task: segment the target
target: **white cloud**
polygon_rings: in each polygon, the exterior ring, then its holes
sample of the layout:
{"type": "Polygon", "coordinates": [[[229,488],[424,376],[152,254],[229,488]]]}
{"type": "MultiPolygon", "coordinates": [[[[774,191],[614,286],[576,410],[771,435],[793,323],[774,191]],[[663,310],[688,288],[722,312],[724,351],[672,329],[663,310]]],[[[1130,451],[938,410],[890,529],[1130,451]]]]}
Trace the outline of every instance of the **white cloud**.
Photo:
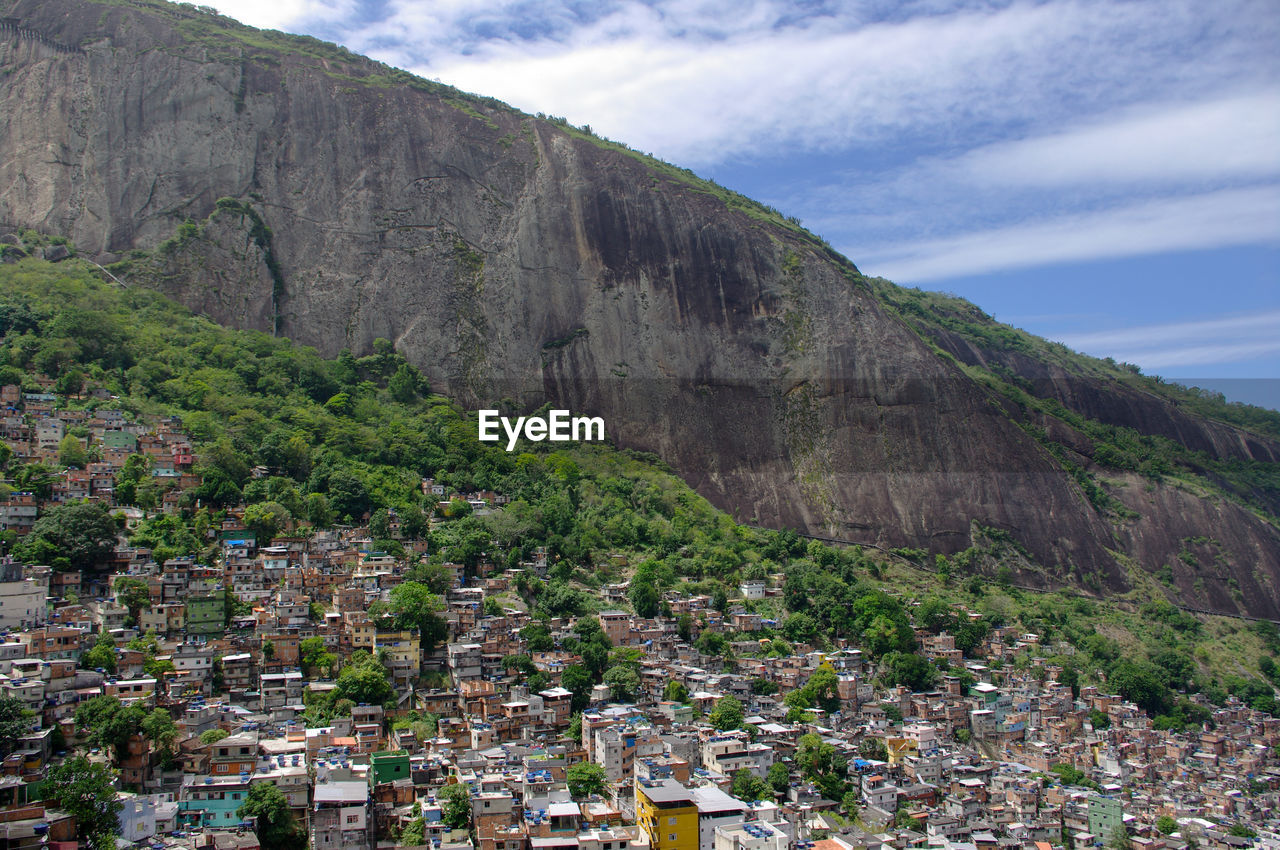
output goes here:
{"type": "Polygon", "coordinates": [[[1210,320],[1146,326],[1100,332],[1062,335],[1059,340],[1075,349],[1098,356],[1110,356],[1118,360],[1137,364],[1150,371],[1180,366],[1197,366],[1236,362],[1280,353],[1280,310],[1260,314],[1219,318],[1210,320]]]}
{"type": "Polygon", "coordinates": [[[397,0],[384,20],[351,35],[384,58],[465,89],[495,95],[525,109],[563,115],[633,145],[683,162],[707,164],[745,153],[879,144],[914,134],[942,143],[955,137],[996,139],[1010,126],[1058,124],[1111,105],[1140,102],[1161,89],[1201,94],[1230,80],[1238,85],[1265,79],[1275,68],[1268,41],[1278,24],[1262,5],[1246,2],[1214,4],[1148,1],[1118,4],[1077,0],[964,9],[867,24],[865,6],[836,14],[788,17],[792,7],[783,3],[606,4],[600,17],[579,23],[572,8],[558,2],[500,3],[483,12],[474,1],[424,4],[397,0]],[[513,19],[518,13],[537,22],[538,33],[523,33],[513,19]],[[1203,39],[1211,30],[1230,30],[1230,38],[1203,39]]]}
{"type": "Polygon", "coordinates": [[[887,173],[847,172],[795,190],[789,197],[767,199],[779,207],[795,212],[831,239],[847,242],[853,233],[864,247],[899,238],[905,233],[935,235],[982,220],[994,226],[1028,212],[1055,209],[1065,212],[1113,204],[1115,200],[1179,194],[1250,184],[1280,176],[1280,87],[1245,93],[1230,92],[1193,103],[1178,102],[1146,105],[1138,115],[1131,108],[1094,117],[1085,126],[981,146],[955,156],[918,159],[887,173]]]}
{"type": "Polygon", "coordinates": [[[907,284],[1053,263],[1134,256],[1163,252],[1280,242],[1280,187],[1274,186],[1224,190],[1187,197],[1179,197],[975,231],[939,239],[887,247],[877,253],[860,257],[863,270],[907,284]]]}
{"type": "Polygon", "coordinates": [[[255,27],[270,29],[290,29],[306,22],[343,20],[353,15],[356,8],[356,0],[200,0],[200,5],[208,5],[228,16],[255,27]]]}
{"type": "Polygon", "coordinates": [[[217,7],[252,24],[286,27],[308,22],[311,31],[415,72],[504,100],[529,111],[556,114],[679,163],[699,168],[760,154],[790,164],[815,151],[838,153],[849,166],[792,191],[765,191],[763,199],[802,218],[867,269],[902,281],[922,281],[1053,263],[1277,241],[1280,165],[1280,21],[1270,0],[1135,0],[1121,4],[1096,0],[926,0],[898,5],[870,0],[802,4],[777,0],[387,0],[381,4],[347,0],[213,0],[217,7]]]}
{"type": "Polygon", "coordinates": [[[1119,116],[1052,135],[994,144],[974,150],[948,163],[944,166],[969,183],[1043,188],[1104,181],[1124,184],[1265,176],[1280,174],[1280,90],[1232,95],[1200,102],[1142,109],[1141,113],[1119,116]]]}

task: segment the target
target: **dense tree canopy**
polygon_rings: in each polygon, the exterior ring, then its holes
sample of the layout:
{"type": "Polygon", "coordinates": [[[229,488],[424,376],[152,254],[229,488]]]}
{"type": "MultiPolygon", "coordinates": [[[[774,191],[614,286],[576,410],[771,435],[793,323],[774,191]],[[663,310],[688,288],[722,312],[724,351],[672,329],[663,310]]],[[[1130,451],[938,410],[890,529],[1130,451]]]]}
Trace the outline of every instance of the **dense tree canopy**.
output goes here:
{"type": "Polygon", "coordinates": [[[264,850],[304,850],[307,845],[307,833],[294,815],[287,798],[274,783],[262,782],[251,785],[245,801],[237,810],[237,816],[242,819],[255,818],[255,832],[264,850]]]}
{"type": "Polygon", "coordinates": [[[43,788],[44,799],[76,818],[78,835],[85,837],[93,850],[114,850],[118,823],[118,816],[123,806],[117,797],[113,772],[106,765],[93,763],[83,756],[77,756],[50,770],[43,788]]]}
{"type": "Polygon", "coordinates": [[[592,762],[580,762],[569,767],[567,773],[567,782],[570,793],[575,799],[581,799],[593,795],[600,795],[604,793],[607,785],[607,776],[603,767],[592,762]]]}
{"type": "Polygon", "coordinates": [[[106,506],[99,502],[58,504],[44,512],[15,551],[16,555],[29,563],[39,563],[83,570],[91,569],[103,564],[115,547],[117,536],[117,527],[106,506]]]}

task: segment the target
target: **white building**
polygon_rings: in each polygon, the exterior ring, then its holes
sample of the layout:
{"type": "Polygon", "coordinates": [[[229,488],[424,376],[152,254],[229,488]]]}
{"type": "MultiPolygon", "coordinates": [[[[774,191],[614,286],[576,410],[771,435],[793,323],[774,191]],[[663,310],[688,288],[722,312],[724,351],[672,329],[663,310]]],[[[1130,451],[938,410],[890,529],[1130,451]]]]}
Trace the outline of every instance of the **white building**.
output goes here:
{"type": "Polygon", "coordinates": [[[788,836],[776,827],[766,822],[754,822],[718,826],[715,830],[712,850],[788,850],[790,843],[788,836]]]}
{"type": "Polygon", "coordinates": [[[742,824],[748,805],[717,787],[708,785],[690,789],[698,810],[699,840],[699,850],[714,850],[717,829],[742,824]]]}
{"type": "Polygon", "coordinates": [[[5,558],[5,563],[0,564],[0,628],[11,628],[21,630],[39,628],[47,622],[47,598],[49,593],[50,571],[48,567],[35,567],[25,568],[5,558]]]}

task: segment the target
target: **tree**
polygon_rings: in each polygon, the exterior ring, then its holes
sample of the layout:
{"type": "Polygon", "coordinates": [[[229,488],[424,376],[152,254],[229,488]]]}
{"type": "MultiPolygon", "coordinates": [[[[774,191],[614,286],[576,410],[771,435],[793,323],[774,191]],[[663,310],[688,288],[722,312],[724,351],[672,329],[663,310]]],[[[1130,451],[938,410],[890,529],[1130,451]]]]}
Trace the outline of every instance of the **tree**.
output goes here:
{"type": "Polygon", "coordinates": [[[1132,701],[1153,717],[1160,714],[1167,714],[1173,702],[1172,695],[1165,684],[1160,670],[1148,662],[1137,662],[1127,659],[1121,659],[1112,669],[1107,681],[1110,686],[1127,699],[1132,701]]]}
{"type": "Polygon", "coordinates": [[[990,624],[982,618],[977,620],[962,620],[957,624],[954,637],[955,648],[960,649],[965,656],[970,656],[983,642],[991,630],[990,624]]]}
{"type": "Polygon", "coordinates": [[[414,581],[404,581],[392,589],[390,595],[390,610],[395,614],[397,627],[418,632],[423,650],[429,651],[448,637],[447,623],[436,613],[444,608],[440,598],[431,592],[427,585],[414,581]]]}
{"type": "Polygon", "coordinates": [[[323,493],[314,492],[307,495],[304,505],[304,515],[311,524],[317,528],[328,528],[333,525],[335,518],[335,512],[331,509],[328,497],[323,493]]]}
{"type": "Polygon", "coordinates": [[[124,505],[136,504],[137,493],[139,484],[148,478],[148,472],[150,465],[150,459],[147,455],[135,454],[128,457],[120,471],[115,476],[113,493],[116,503],[124,505]]]}
{"type": "Polygon", "coordinates": [[[117,655],[115,642],[107,632],[103,631],[98,634],[93,647],[82,653],[80,660],[80,666],[86,669],[101,669],[109,674],[115,674],[117,667],[117,655]]]}
{"type": "Polygon", "coordinates": [[[770,767],[767,775],[766,780],[773,789],[779,793],[785,792],[788,788],[790,783],[790,772],[786,764],[782,762],[774,762],[770,767]]]}
{"type": "MultiPolygon", "coordinates": [[[[405,580],[419,582],[426,585],[432,593],[443,596],[452,588],[454,579],[451,571],[442,564],[430,563],[421,563],[411,568],[405,575],[405,580]]],[[[412,538],[420,536],[406,532],[406,536],[412,538]]],[[[413,515],[415,511],[411,510],[406,513],[406,517],[413,515]]],[[[421,511],[416,511],[418,516],[423,516],[421,511]]]]}
{"type": "Polygon", "coordinates": [[[150,741],[165,764],[171,764],[175,756],[174,745],[177,738],[177,726],[166,710],[157,708],[149,712],[140,704],[134,703],[126,706],[113,696],[98,696],[78,704],[75,714],[76,725],[83,730],[92,745],[110,749],[117,764],[121,761],[130,740],[140,734],[150,741]]]}
{"type": "Polygon", "coordinates": [[[1177,822],[1173,817],[1166,815],[1161,815],[1156,822],[1156,829],[1162,834],[1169,835],[1178,830],[1179,826],[1177,822]]]}
{"type": "Polygon", "coordinates": [[[42,464],[26,464],[19,467],[13,474],[13,480],[16,490],[24,492],[31,492],[41,499],[48,499],[52,494],[52,488],[55,472],[42,464]]]}
{"type": "Polygon", "coordinates": [[[140,730],[145,737],[151,741],[159,756],[163,766],[171,768],[176,758],[174,747],[177,738],[178,730],[176,725],[168,711],[161,708],[156,708],[141,721],[140,730]]]}
{"type": "Polygon", "coordinates": [[[407,404],[415,399],[424,383],[421,373],[410,364],[402,363],[388,381],[387,387],[393,399],[399,402],[407,404]]]}
{"type": "Polygon", "coordinates": [[[708,720],[719,732],[742,728],[744,716],[743,708],[741,702],[732,696],[727,696],[719,699],[708,715],[708,720]]]}
{"type": "Polygon", "coordinates": [[[618,702],[629,702],[634,701],[639,687],[639,677],[633,666],[628,664],[620,664],[609,668],[603,675],[603,683],[609,687],[612,699],[618,702]]]}
{"type": "Polygon", "coordinates": [[[810,702],[828,712],[839,711],[841,704],[838,689],[839,682],[838,677],[833,667],[829,664],[823,663],[810,677],[802,689],[810,702]]]}
{"type": "Polygon", "coordinates": [[[592,641],[581,646],[580,651],[583,666],[587,668],[594,676],[602,677],[608,665],[609,652],[607,647],[592,641]]]}
{"type": "Polygon", "coordinates": [[[235,812],[240,819],[255,818],[255,831],[263,850],[304,850],[307,845],[307,833],[294,815],[287,798],[274,783],[263,782],[251,785],[244,803],[235,812]]]}
{"type": "Polygon", "coordinates": [[[59,463],[63,466],[83,469],[88,461],[88,453],[78,438],[68,433],[59,443],[58,449],[59,453],[59,463]]]}
{"type": "Polygon", "coordinates": [[[362,517],[371,507],[371,499],[363,481],[349,471],[339,469],[328,476],[328,495],[329,505],[337,516],[362,517]]]}
{"type": "Polygon", "coordinates": [[[630,600],[637,616],[643,618],[652,618],[658,614],[660,603],[660,596],[656,587],[652,580],[633,580],[629,593],[630,600]]]}
{"type": "Polygon", "coordinates": [[[365,652],[353,653],[350,663],[344,667],[337,678],[333,693],[334,701],[346,699],[356,704],[382,705],[395,697],[395,692],[390,683],[388,672],[384,666],[365,652]]]}
{"type": "Polygon", "coordinates": [[[34,712],[28,709],[23,701],[14,697],[5,696],[0,698],[0,755],[6,755],[11,752],[19,739],[32,731],[34,712]]]}
{"type": "Polygon", "coordinates": [[[76,756],[50,771],[43,787],[44,799],[55,807],[76,817],[78,835],[88,837],[89,845],[95,850],[115,850],[115,834],[119,828],[119,813],[124,805],[117,799],[114,773],[107,765],[92,763],[84,756],[76,756]]]}
{"type": "Polygon", "coordinates": [[[379,508],[372,513],[368,525],[369,533],[375,540],[382,539],[384,540],[392,537],[390,521],[390,514],[388,510],[384,508],[379,508]]]}
{"type": "Polygon", "coordinates": [[[544,623],[536,622],[523,627],[520,631],[520,635],[525,641],[527,649],[531,652],[546,652],[554,649],[554,643],[549,629],[544,623]]]}
{"type": "Polygon", "coordinates": [[[307,670],[314,671],[319,670],[326,671],[330,670],[337,659],[333,653],[329,652],[322,637],[304,638],[299,644],[299,648],[302,667],[307,670]]]}
{"type": "Polygon", "coordinates": [[[580,762],[569,767],[566,776],[568,786],[571,796],[577,799],[583,798],[593,795],[602,795],[605,791],[607,783],[607,775],[603,767],[593,762],[580,762]]]}
{"type": "Polygon", "coordinates": [[[276,501],[267,501],[250,505],[245,509],[243,520],[246,527],[254,532],[256,539],[260,545],[264,545],[275,537],[292,522],[293,517],[288,508],[276,501]]]}
{"type": "Polygon", "coordinates": [[[917,624],[928,631],[936,633],[953,628],[956,622],[955,614],[951,606],[936,596],[927,596],[916,609],[914,616],[917,624]]]}
{"type": "Polygon", "coordinates": [[[150,591],[146,580],[130,576],[122,576],[117,578],[114,587],[117,601],[128,610],[133,624],[137,623],[142,609],[151,605],[150,591]]]}
{"type": "Polygon", "coordinates": [[[804,612],[797,612],[789,615],[782,625],[782,632],[791,641],[801,643],[808,643],[814,640],[819,632],[819,625],[813,617],[804,612]]]}
{"type": "Polygon", "coordinates": [[[695,646],[703,655],[714,656],[724,655],[731,649],[728,640],[719,632],[703,631],[695,642],[695,646]]]}
{"type": "Polygon", "coordinates": [[[445,785],[438,794],[442,810],[442,821],[451,828],[458,829],[467,828],[471,819],[471,807],[470,792],[467,785],[460,783],[445,785]]]}
{"type": "Polygon", "coordinates": [[[805,777],[814,781],[820,776],[838,771],[842,773],[846,766],[842,757],[836,751],[832,744],[822,741],[817,735],[810,733],[800,738],[795,760],[797,766],[805,777]]]}
{"type": "Polygon", "coordinates": [[[1109,837],[1108,846],[1114,850],[1128,850],[1130,845],[1129,840],[1129,836],[1126,827],[1122,824],[1115,824],[1109,837]]]}
{"type": "Polygon", "coordinates": [[[68,370],[58,377],[54,387],[56,393],[67,396],[79,396],[83,390],[85,381],[84,372],[77,368],[68,370]]]}
{"type": "Polygon", "coordinates": [[[398,846],[409,847],[415,847],[425,845],[425,819],[421,816],[416,816],[405,827],[401,834],[398,846]]]}
{"type": "Polygon", "coordinates": [[[202,744],[209,745],[213,744],[229,736],[228,731],[218,728],[207,730],[200,735],[199,739],[202,744]]]}
{"type": "Polygon", "coordinates": [[[505,670],[514,670],[522,680],[535,673],[537,669],[529,655],[520,653],[504,656],[500,663],[505,670]]]}
{"type": "Polygon", "coordinates": [[[886,686],[903,685],[914,691],[924,691],[933,686],[938,676],[938,671],[927,658],[915,653],[901,652],[890,652],[883,657],[882,664],[886,668],[882,678],[886,686]]]}
{"type": "Polygon", "coordinates": [[[20,558],[29,563],[52,563],[56,557],[64,557],[70,569],[88,570],[97,566],[111,554],[116,544],[117,528],[105,505],[99,502],[56,505],[35,522],[30,533],[16,548],[20,558]]]}
{"type": "Polygon", "coordinates": [[[561,677],[561,685],[571,692],[571,711],[580,712],[589,704],[592,689],[594,685],[594,678],[587,668],[579,664],[569,664],[564,670],[561,677]]]}
{"type": "Polygon", "coordinates": [[[689,696],[688,688],[679,680],[672,679],[668,681],[664,689],[664,699],[668,701],[684,703],[688,700],[689,696]]]}
{"type": "Polygon", "coordinates": [[[1073,699],[1078,698],[1080,687],[1078,670],[1074,667],[1070,666],[1065,666],[1059,675],[1057,680],[1060,684],[1068,686],[1071,690],[1073,699]]]}
{"type": "Polygon", "coordinates": [[[693,619],[691,615],[687,613],[682,613],[677,620],[677,633],[680,638],[687,643],[692,641],[693,637],[693,619]]]}
{"type": "Polygon", "coordinates": [[[753,802],[758,800],[773,799],[774,795],[769,784],[746,768],[741,768],[733,774],[731,791],[732,795],[746,802],[753,802]]]}

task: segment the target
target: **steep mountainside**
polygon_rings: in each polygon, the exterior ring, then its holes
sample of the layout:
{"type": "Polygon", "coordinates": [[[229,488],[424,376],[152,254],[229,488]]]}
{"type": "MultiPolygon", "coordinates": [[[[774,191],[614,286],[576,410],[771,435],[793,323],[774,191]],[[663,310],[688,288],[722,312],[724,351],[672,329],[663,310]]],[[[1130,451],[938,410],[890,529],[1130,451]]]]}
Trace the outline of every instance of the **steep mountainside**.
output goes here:
{"type": "Polygon", "coordinates": [[[59,233],[133,283],[147,283],[225,324],[279,332],[332,354],[387,338],[440,389],[464,401],[531,409],[547,401],[604,417],[617,444],[657,452],[702,493],[746,522],[794,526],[848,540],[957,553],[994,528],[1021,544],[1012,567],[1024,583],[1126,591],[1146,573],[1164,574],[1171,596],[1211,609],[1280,616],[1279,425],[1200,399],[1186,399],[1118,367],[1070,355],[956,306],[864,278],[851,263],[774,211],[582,131],[413,77],[313,40],[253,30],[211,13],[152,0],[0,0],[6,21],[0,28],[0,225],[59,233]]]}

